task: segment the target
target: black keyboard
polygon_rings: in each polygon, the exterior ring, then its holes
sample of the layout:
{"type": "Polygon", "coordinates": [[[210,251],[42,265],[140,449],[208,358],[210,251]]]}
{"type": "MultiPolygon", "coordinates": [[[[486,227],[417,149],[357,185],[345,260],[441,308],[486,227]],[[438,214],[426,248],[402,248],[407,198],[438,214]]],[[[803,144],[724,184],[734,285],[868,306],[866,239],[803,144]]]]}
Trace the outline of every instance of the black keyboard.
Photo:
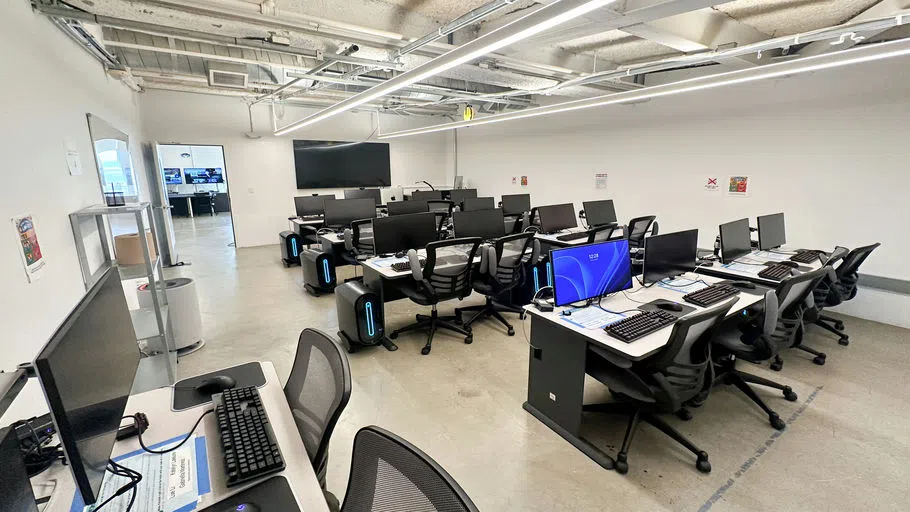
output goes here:
{"type": "Polygon", "coordinates": [[[793,262],[807,264],[815,262],[819,259],[820,251],[805,251],[795,254],[788,259],[793,262]]]}
{"type": "Polygon", "coordinates": [[[604,330],[611,336],[627,343],[652,333],[665,327],[673,323],[677,320],[676,316],[666,311],[660,310],[647,311],[637,315],[629,317],[605,327],[604,330]]]}
{"type": "Polygon", "coordinates": [[[285,464],[269,421],[261,402],[258,390],[254,386],[227,390],[213,396],[224,457],[224,470],[227,477],[227,486],[232,487],[284,469],[285,464]]]}
{"type": "MultiPolygon", "coordinates": [[[[399,262],[393,263],[390,267],[393,271],[398,272],[405,272],[411,270],[410,263],[409,261],[399,262]]],[[[426,259],[419,259],[419,263],[422,269],[426,263],[426,259]]]]}
{"type": "Polygon", "coordinates": [[[579,232],[575,233],[571,233],[557,236],[556,239],[560,241],[572,241],[580,239],[586,238],[590,235],[586,232],[579,232]]]}
{"type": "Polygon", "coordinates": [[[781,281],[785,278],[791,276],[792,267],[782,264],[776,263],[766,267],[766,268],[758,273],[758,277],[777,281],[781,281]]]}
{"type": "Polygon", "coordinates": [[[685,301],[700,307],[706,307],[726,299],[739,293],[739,289],[726,285],[712,285],[703,289],[684,295],[683,298],[685,301]]]}

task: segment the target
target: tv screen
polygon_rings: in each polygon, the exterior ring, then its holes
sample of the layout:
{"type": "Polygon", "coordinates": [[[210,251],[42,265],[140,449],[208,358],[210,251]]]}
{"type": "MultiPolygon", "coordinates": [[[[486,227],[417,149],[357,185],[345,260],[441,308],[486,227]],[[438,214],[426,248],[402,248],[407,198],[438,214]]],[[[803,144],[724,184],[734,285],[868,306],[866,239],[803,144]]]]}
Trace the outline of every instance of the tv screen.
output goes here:
{"type": "Polygon", "coordinates": [[[169,185],[176,185],[183,184],[183,180],[181,176],[180,168],[164,168],[163,171],[165,179],[165,183],[169,185]]]}
{"type": "Polygon", "coordinates": [[[184,170],[185,180],[186,184],[211,184],[224,183],[222,168],[185,168],[184,170]]]}
{"type": "Polygon", "coordinates": [[[331,188],[382,187],[391,185],[389,144],[383,143],[319,141],[307,140],[293,140],[297,185],[298,189],[331,188]]]}

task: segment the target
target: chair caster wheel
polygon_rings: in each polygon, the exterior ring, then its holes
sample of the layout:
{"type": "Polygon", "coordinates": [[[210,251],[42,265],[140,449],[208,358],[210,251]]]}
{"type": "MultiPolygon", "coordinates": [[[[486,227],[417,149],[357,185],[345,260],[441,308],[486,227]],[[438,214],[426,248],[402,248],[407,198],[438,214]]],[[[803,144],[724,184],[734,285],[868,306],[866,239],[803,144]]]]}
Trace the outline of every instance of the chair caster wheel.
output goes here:
{"type": "Polygon", "coordinates": [[[698,458],[696,464],[696,468],[703,473],[710,473],[712,468],[710,462],[709,462],[707,453],[703,452],[697,456],[698,458]]]}
{"type": "Polygon", "coordinates": [[[398,337],[398,332],[393,332],[389,334],[389,338],[392,339],[397,339],[398,337]]]}
{"type": "Polygon", "coordinates": [[[689,421],[693,418],[693,414],[687,409],[683,408],[676,412],[676,416],[680,419],[684,421],[689,421]]]}
{"type": "Polygon", "coordinates": [[[418,314],[416,315],[415,316],[417,322],[421,322],[421,316],[423,315],[418,314]]]}
{"type": "Polygon", "coordinates": [[[834,328],[837,330],[844,330],[845,327],[843,322],[839,321],[838,321],[834,323],[834,328]]]}
{"type": "Polygon", "coordinates": [[[473,342],[473,336],[472,334],[465,337],[464,342],[466,344],[472,344],[473,342]]]}
{"type": "Polygon", "coordinates": [[[774,371],[781,371],[782,369],[783,363],[781,362],[772,362],[770,365],[770,369],[774,371]]]}
{"type": "Polygon", "coordinates": [[[798,395],[790,389],[786,389],[788,390],[784,390],[783,394],[784,398],[788,401],[794,402],[798,399],[798,395]]]}
{"type": "Polygon", "coordinates": [[[824,354],[817,356],[813,359],[813,363],[820,366],[824,365],[826,361],[826,357],[824,354]]]}
{"type": "Polygon", "coordinates": [[[513,327],[509,327],[508,330],[507,335],[509,336],[513,336],[515,335],[515,331],[513,327]]]}
{"type": "Polygon", "coordinates": [[[614,465],[614,469],[620,474],[624,475],[628,473],[629,467],[627,462],[623,460],[617,460],[614,465]]]}
{"type": "Polygon", "coordinates": [[[850,343],[849,338],[845,336],[843,337],[841,337],[838,341],[839,344],[843,346],[848,346],[850,343]]]}
{"type": "Polygon", "coordinates": [[[432,347],[426,346],[421,349],[421,354],[424,355],[428,355],[430,352],[432,347]]]}
{"type": "Polygon", "coordinates": [[[786,423],[776,414],[772,414],[774,415],[769,416],[769,421],[772,427],[777,430],[781,431],[786,428],[786,423]]]}

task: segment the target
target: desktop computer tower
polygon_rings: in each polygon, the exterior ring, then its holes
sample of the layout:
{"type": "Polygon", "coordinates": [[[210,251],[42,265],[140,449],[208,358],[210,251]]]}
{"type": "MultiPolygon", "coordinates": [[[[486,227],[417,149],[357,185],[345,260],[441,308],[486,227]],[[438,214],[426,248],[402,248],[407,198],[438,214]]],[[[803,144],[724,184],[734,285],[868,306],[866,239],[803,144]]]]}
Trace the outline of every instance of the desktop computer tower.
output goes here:
{"type": "Polygon", "coordinates": [[[382,303],[379,295],[372,292],[361,283],[353,280],[338,287],[335,289],[337,314],[339,329],[339,336],[348,351],[352,353],[363,347],[376,345],[382,342],[384,335],[384,316],[382,303]]]}
{"type": "Polygon", "coordinates": [[[332,254],[313,249],[306,249],[300,253],[300,263],[302,267],[304,284],[305,290],[315,296],[319,296],[323,293],[330,293],[334,291],[336,284],[336,279],[335,266],[332,254]]]}
{"type": "MultiPolygon", "coordinates": [[[[525,264],[525,278],[523,283],[519,286],[513,288],[511,296],[511,304],[517,306],[522,306],[530,303],[539,290],[545,287],[552,287],[553,283],[552,266],[547,256],[534,264],[529,263],[525,264]]],[[[552,290],[549,295],[552,296],[552,290]]]]}
{"type": "Polygon", "coordinates": [[[292,265],[301,265],[300,254],[303,248],[303,242],[301,236],[297,233],[290,230],[280,232],[279,236],[280,240],[281,256],[282,261],[285,267],[289,267],[292,265]]]}

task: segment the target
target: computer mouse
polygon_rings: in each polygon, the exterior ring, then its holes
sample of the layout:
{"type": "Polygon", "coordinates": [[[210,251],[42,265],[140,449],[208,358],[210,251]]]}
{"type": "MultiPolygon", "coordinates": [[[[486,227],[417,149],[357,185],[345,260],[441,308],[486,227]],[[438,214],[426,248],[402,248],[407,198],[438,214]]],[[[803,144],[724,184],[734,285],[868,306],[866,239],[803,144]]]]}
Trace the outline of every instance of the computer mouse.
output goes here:
{"type": "Polygon", "coordinates": [[[754,283],[743,281],[734,281],[729,283],[729,285],[737,288],[748,289],[756,289],[756,285],[754,283]]]}
{"type": "Polygon", "coordinates": [[[712,267],[713,265],[713,261],[709,260],[707,260],[699,263],[699,266],[706,267],[712,267]]]}
{"type": "Polygon", "coordinates": [[[223,509],[222,512],[261,512],[261,509],[256,505],[252,503],[242,503],[223,509]]]}
{"type": "Polygon", "coordinates": [[[779,264],[790,267],[791,268],[799,268],[799,264],[795,262],[791,261],[782,261],[777,263],[779,263],[779,264]]]}
{"type": "Polygon", "coordinates": [[[564,316],[571,316],[572,314],[572,310],[566,309],[568,310],[564,310],[560,313],[564,316]]]}
{"type": "Polygon", "coordinates": [[[667,302],[663,302],[656,305],[657,308],[666,311],[681,312],[683,309],[681,305],[676,303],[667,302]]]}
{"type": "Polygon", "coordinates": [[[398,251],[400,252],[396,252],[394,256],[397,258],[402,258],[406,256],[406,253],[403,251],[398,251]]]}
{"type": "Polygon", "coordinates": [[[215,394],[236,387],[236,380],[230,376],[222,375],[207,378],[197,385],[195,389],[202,394],[215,394]]]}

